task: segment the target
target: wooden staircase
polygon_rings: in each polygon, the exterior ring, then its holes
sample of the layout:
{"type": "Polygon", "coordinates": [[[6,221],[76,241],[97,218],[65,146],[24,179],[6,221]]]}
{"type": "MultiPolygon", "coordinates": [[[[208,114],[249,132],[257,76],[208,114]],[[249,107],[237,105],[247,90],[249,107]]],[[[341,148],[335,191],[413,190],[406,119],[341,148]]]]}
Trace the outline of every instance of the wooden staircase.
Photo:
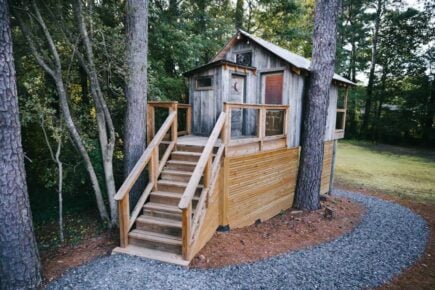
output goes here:
{"type": "MultiPolygon", "coordinates": [[[[147,128],[148,138],[148,146],[116,194],[115,198],[118,202],[120,237],[120,247],[114,248],[113,253],[125,253],[182,265],[188,265],[195,254],[199,250],[200,236],[207,214],[210,198],[216,199],[217,182],[224,151],[224,145],[217,140],[223,130],[226,119],[225,112],[221,113],[212,132],[208,138],[202,137],[202,144],[187,144],[178,142],[178,137],[182,132],[178,131],[177,110],[181,108],[188,108],[187,125],[190,118],[189,112],[190,107],[173,102],[149,103],[147,128]],[[130,210],[130,192],[146,168],[149,176],[148,183],[134,208],[130,210]],[[169,114],[157,133],[154,132],[154,114],[153,107],[161,107],[169,109],[169,114]]],[[[191,136],[189,125],[186,131],[187,137],[191,136]]]]}
{"type": "MultiPolygon", "coordinates": [[[[204,147],[198,146],[189,146],[177,145],[166,164],[157,183],[157,190],[153,190],[150,194],[149,199],[144,205],[142,214],[136,220],[135,228],[128,234],[129,238],[129,244],[134,246],[176,254],[181,256],[182,252],[182,230],[181,215],[182,211],[177,207],[190,179],[204,147]]],[[[192,201],[195,208],[204,185],[199,184],[192,201]]]]}

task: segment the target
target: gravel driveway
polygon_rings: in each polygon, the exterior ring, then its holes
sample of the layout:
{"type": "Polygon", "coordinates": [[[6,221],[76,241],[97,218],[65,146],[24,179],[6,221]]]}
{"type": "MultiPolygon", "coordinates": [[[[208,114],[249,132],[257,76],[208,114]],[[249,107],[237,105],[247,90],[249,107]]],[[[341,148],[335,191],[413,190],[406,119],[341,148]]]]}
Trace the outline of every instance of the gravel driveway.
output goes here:
{"type": "Polygon", "coordinates": [[[412,264],[423,254],[428,238],[428,226],[422,218],[408,209],[397,204],[355,193],[337,190],[334,195],[348,197],[363,204],[368,209],[362,221],[353,231],[333,241],[313,247],[280,255],[263,261],[211,270],[193,270],[140,258],[123,255],[117,255],[102,257],[82,266],[70,270],[57,280],[48,285],[48,289],[226,289],[293,289],[352,289],[371,288],[385,283],[412,264]]]}

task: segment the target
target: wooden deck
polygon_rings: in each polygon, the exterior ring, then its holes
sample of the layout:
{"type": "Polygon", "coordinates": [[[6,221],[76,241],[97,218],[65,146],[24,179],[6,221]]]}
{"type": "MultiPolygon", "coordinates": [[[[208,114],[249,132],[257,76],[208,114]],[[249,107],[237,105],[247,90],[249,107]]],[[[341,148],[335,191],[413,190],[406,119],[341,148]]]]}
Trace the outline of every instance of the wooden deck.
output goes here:
{"type": "MultiPolygon", "coordinates": [[[[192,135],[186,135],[178,137],[177,144],[181,145],[190,146],[205,146],[209,138],[209,137],[200,136],[192,135]]],[[[220,146],[221,144],[221,139],[218,138],[216,143],[215,146],[220,146]]]]}

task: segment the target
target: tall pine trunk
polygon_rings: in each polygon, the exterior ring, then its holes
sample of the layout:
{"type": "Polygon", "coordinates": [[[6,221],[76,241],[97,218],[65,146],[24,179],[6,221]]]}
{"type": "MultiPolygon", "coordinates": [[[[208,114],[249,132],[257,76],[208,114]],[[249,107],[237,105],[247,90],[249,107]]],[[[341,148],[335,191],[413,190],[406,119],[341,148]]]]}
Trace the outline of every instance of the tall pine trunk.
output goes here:
{"type": "Polygon", "coordinates": [[[375,70],[377,59],[377,54],[378,38],[381,21],[382,14],[383,10],[383,4],[384,6],[383,0],[377,0],[377,8],[376,13],[375,24],[372,38],[371,59],[368,84],[366,92],[365,112],[364,112],[362,128],[362,133],[367,138],[369,129],[370,117],[372,105],[373,91],[375,74],[375,70]]]}
{"type": "MultiPolygon", "coordinates": [[[[145,149],[146,123],[147,87],[147,68],[148,38],[148,0],[128,0],[126,4],[127,44],[127,82],[126,89],[127,107],[124,128],[124,175],[127,176],[135,165],[145,149]]],[[[131,202],[137,201],[140,190],[136,187],[132,192],[131,202]]]]}
{"type": "Polygon", "coordinates": [[[21,141],[21,134],[18,107],[18,100],[12,50],[12,44],[8,4],[6,0],[0,0],[0,289],[33,289],[38,287],[41,281],[40,264],[35,237],[33,232],[32,217],[29,203],[24,165],[24,158],[21,141]]]}
{"type": "Polygon", "coordinates": [[[316,3],[314,23],[313,46],[310,79],[305,111],[303,118],[303,127],[301,156],[297,184],[295,200],[295,207],[304,210],[317,210],[320,206],[319,194],[321,183],[321,178],[323,158],[323,149],[328,105],[329,103],[329,92],[334,71],[336,48],[336,33],[337,27],[336,23],[339,9],[339,0],[318,0],[316,3]]]}

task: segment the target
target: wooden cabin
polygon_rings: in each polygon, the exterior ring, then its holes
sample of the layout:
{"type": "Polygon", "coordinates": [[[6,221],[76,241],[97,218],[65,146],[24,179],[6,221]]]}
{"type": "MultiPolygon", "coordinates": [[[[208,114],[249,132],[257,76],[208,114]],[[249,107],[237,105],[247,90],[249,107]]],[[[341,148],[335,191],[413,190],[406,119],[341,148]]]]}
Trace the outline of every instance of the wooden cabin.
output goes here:
{"type": "MultiPolygon", "coordinates": [[[[119,206],[120,244],[113,252],[126,253],[187,266],[193,258],[209,240],[220,226],[234,228],[248,226],[256,221],[269,219],[292,206],[298,170],[302,116],[308,77],[310,73],[310,61],[274,44],[239,30],[222,50],[208,63],[185,73],[189,90],[189,104],[180,104],[176,102],[149,102],[147,114],[147,132],[148,146],[138,162],[115,196],[119,206]],[[145,171],[149,175],[148,182],[139,200],[130,207],[130,192],[137,180],[145,171]],[[166,111],[167,117],[161,126],[156,126],[156,111],[166,111]]],[[[320,193],[327,193],[330,189],[335,141],[344,137],[347,97],[347,90],[353,83],[335,73],[331,85],[324,148],[322,179],[320,193]]]]}

